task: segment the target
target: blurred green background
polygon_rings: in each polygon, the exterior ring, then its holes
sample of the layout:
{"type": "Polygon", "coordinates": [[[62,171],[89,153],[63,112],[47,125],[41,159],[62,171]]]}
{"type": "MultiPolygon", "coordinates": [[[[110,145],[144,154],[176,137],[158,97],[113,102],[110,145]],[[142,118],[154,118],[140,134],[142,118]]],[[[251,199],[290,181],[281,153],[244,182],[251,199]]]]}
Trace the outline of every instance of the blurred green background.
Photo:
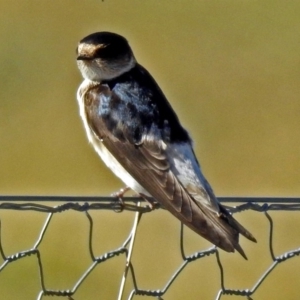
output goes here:
{"type": "MultiPolygon", "coordinates": [[[[205,174],[218,196],[298,196],[300,192],[300,132],[299,128],[300,96],[300,1],[190,1],[90,0],[80,1],[0,0],[0,195],[108,195],[123,186],[106,168],[88,144],[78,112],[76,91],[82,80],[75,63],[75,49],[80,39],[95,31],[113,31],[125,36],[129,40],[138,61],[148,69],[155,78],[194,139],[196,151],[205,174]]],[[[45,269],[46,287],[50,289],[70,289],[90,264],[87,246],[88,222],[83,214],[72,212],[55,215],[40,248],[45,269]]],[[[180,263],[178,241],[179,223],[165,212],[159,211],[144,217],[139,228],[140,235],[134,253],[134,262],[140,288],[153,289],[162,288],[180,263]]],[[[236,216],[258,238],[259,244],[253,245],[242,239],[241,243],[250,259],[246,262],[237,255],[221,253],[225,268],[226,286],[230,288],[250,288],[271,263],[267,248],[268,222],[262,214],[248,212],[236,216]]],[[[214,299],[220,286],[218,269],[214,257],[192,263],[163,299],[214,299]]],[[[43,213],[1,211],[2,231],[2,244],[7,255],[33,247],[46,217],[43,213]]],[[[30,257],[9,265],[0,275],[0,287],[1,299],[35,299],[40,290],[36,257],[30,257]]],[[[133,213],[93,212],[95,227],[94,247],[97,255],[121,245],[132,226],[133,213]]],[[[120,257],[97,268],[78,291],[73,299],[116,299],[125,257],[120,257]]],[[[299,259],[295,258],[279,266],[255,294],[255,299],[297,299],[299,292],[299,259]]],[[[272,213],[275,223],[275,254],[299,247],[299,213],[272,213]]],[[[188,248],[190,252],[209,247],[208,243],[187,230],[188,248]]]]}

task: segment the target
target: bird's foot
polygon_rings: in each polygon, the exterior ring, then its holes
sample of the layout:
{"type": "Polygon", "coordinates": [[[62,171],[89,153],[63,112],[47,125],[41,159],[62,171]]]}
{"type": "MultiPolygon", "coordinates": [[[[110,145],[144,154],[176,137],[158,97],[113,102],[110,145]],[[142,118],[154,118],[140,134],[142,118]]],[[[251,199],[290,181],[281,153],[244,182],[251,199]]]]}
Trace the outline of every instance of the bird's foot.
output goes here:
{"type": "Polygon", "coordinates": [[[123,198],[125,193],[129,190],[130,190],[130,188],[126,186],[126,187],[123,188],[118,191],[111,194],[111,197],[121,198],[121,199],[123,198]]]}
{"type": "Polygon", "coordinates": [[[131,189],[127,186],[123,188],[118,191],[111,194],[111,197],[114,197],[118,199],[120,206],[120,210],[119,208],[118,212],[122,212],[124,209],[125,204],[124,203],[123,198],[125,193],[129,190],[131,189]]]}

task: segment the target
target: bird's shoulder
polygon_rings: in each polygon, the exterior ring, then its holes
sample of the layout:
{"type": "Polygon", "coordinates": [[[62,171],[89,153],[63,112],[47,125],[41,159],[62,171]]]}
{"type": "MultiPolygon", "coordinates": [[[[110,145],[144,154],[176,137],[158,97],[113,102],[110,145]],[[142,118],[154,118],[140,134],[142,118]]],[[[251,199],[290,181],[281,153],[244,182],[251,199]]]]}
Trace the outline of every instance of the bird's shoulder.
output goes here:
{"type": "Polygon", "coordinates": [[[188,132],[184,129],[172,107],[154,79],[146,69],[137,64],[134,68],[118,77],[111,80],[103,81],[97,85],[91,84],[87,89],[86,85],[83,94],[85,104],[88,111],[95,118],[102,118],[109,130],[121,140],[124,132],[131,136],[131,140],[136,143],[140,141],[143,135],[147,133],[154,124],[158,128],[164,141],[177,142],[191,142],[188,132]]]}

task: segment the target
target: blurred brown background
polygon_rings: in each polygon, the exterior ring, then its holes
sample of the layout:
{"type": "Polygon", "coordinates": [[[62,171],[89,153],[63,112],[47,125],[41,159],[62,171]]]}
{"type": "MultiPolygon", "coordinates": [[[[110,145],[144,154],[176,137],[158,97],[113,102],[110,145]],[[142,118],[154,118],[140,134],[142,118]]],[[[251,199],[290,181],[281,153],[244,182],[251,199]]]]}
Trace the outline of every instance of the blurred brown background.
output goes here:
{"type": "MultiPolygon", "coordinates": [[[[298,196],[300,192],[300,132],[299,128],[300,96],[300,3],[296,1],[186,1],[94,0],[78,1],[0,0],[0,193],[4,195],[107,195],[123,186],[106,168],[88,144],[78,112],[76,91],[82,79],[76,67],[75,50],[78,40],[95,31],[113,31],[125,36],[129,41],[139,62],[147,68],[156,79],[194,139],[196,152],[206,175],[218,196],[298,196]]],[[[87,248],[88,223],[83,214],[68,212],[55,216],[41,246],[47,289],[70,289],[90,264],[87,248]]],[[[138,229],[146,235],[137,242],[135,263],[142,288],[161,289],[180,262],[178,247],[178,222],[161,210],[146,217],[138,229]]],[[[222,253],[226,275],[226,286],[233,288],[250,288],[271,263],[267,249],[268,223],[262,214],[250,212],[236,216],[259,240],[258,246],[240,240],[249,257],[246,263],[237,255],[222,253]]],[[[213,299],[219,287],[219,275],[214,257],[193,263],[163,299],[213,299]]],[[[2,223],[2,244],[7,255],[32,247],[47,215],[41,213],[0,211],[2,223]]],[[[0,287],[1,299],[35,299],[40,288],[36,260],[33,256],[9,265],[0,275],[0,287]]],[[[132,213],[94,212],[95,230],[95,250],[97,255],[120,245],[128,233],[133,221],[132,213]]],[[[75,295],[74,299],[116,299],[120,275],[123,270],[124,256],[97,268],[75,295]]],[[[260,288],[255,299],[296,299],[299,291],[299,258],[281,265],[260,288]]],[[[275,254],[299,247],[299,213],[272,213],[275,221],[275,254]]],[[[190,252],[210,245],[187,231],[191,241],[190,252]]]]}

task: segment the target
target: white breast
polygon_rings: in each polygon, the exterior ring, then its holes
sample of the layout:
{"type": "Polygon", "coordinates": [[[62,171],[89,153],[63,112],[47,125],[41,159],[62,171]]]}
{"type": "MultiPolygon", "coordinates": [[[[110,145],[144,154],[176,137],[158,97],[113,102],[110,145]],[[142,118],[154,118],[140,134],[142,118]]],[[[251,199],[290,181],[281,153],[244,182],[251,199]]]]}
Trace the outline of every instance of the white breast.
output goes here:
{"type": "Polygon", "coordinates": [[[95,83],[89,80],[85,79],[80,86],[77,93],[77,98],[79,105],[80,113],[89,141],[93,146],[96,151],[104,162],[108,168],[110,168],[114,174],[118,177],[130,188],[138,193],[142,193],[146,195],[150,196],[140,184],[131,176],[115,158],[103,144],[101,140],[94,133],[89,126],[86,116],[84,101],[84,96],[87,90],[91,87],[95,85],[95,83]]]}

